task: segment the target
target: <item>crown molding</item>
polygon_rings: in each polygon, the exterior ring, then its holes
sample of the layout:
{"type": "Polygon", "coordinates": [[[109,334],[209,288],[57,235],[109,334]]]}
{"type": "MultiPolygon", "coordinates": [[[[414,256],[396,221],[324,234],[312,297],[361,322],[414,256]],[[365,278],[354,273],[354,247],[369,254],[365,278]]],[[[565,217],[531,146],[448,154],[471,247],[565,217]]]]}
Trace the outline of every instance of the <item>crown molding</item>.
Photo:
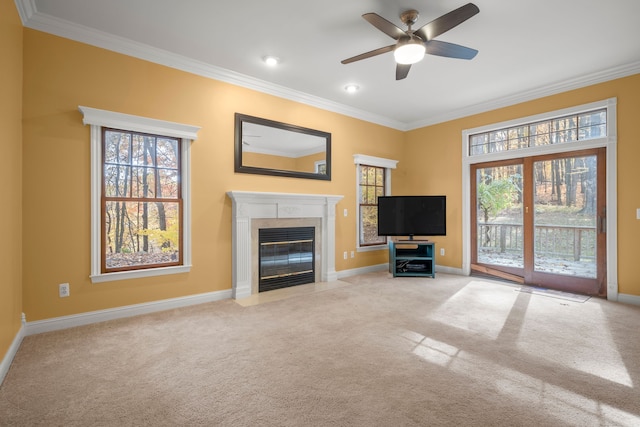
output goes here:
{"type": "Polygon", "coordinates": [[[428,126],[453,120],[529,101],[596,84],[640,73],[640,61],[635,62],[566,80],[558,82],[554,84],[543,86],[516,94],[498,98],[439,115],[433,116],[427,119],[413,122],[406,124],[406,130],[413,130],[428,126]]]}
{"type": "Polygon", "coordinates": [[[216,80],[243,87],[267,94],[297,102],[399,130],[405,130],[406,124],[402,122],[302,92],[293,90],[288,88],[215,66],[147,45],[44,14],[36,11],[34,0],[15,0],[24,26],[33,29],[130,56],[216,80]]]}
{"type": "Polygon", "coordinates": [[[144,44],[103,32],[44,14],[38,12],[34,0],[15,0],[19,14],[25,27],[48,33],[176,69],[304,104],[401,131],[408,131],[484,112],[599,83],[640,73],[640,61],[608,69],[533,89],[509,96],[502,97],[409,123],[400,121],[308,94],[195,60],[144,44]]]}
{"type": "Polygon", "coordinates": [[[36,11],[35,0],[15,0],[15,4],[23,25],[26,27],[29,21],[36,11]]]}

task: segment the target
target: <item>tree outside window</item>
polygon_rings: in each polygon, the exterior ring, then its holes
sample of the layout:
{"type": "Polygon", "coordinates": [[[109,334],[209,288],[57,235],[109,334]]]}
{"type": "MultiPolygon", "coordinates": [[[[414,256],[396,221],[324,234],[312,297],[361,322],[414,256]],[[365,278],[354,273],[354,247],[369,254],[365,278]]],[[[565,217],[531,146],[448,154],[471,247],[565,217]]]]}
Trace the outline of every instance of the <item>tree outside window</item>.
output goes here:
{"type": "Polygon", "coordinates": [[[103,128],[103,158],[102,207],[102,252],[101,261],[102,273],[182,264],[182,196],[181,192],[180,139],[113,129],[103,128]]]}
{"type": "Polygon", "coordinates": [[[359,165],[359,210],[360,214],[359,223],[359,240],[360,246],[366,246],[386,244],[386,237],[382,236],[378,236],[378,210],[377,203],[378,197],[385,195],[385,168],[381,167],[365,165],[359,165]]]}

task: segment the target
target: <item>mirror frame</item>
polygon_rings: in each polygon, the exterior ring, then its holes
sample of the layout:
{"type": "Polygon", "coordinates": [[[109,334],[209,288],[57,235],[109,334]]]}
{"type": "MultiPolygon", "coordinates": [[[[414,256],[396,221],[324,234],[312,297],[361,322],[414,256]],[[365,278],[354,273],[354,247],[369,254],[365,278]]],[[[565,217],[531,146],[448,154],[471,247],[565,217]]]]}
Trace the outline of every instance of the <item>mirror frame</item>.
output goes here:
{"type": "Polygon", "coordinates": [[[302,178],[322,180],[331,180],[331,133],[316,130],[262,118],[247,115],[239,113],[235,113],[235,172],[239,173],[243,173],[302,178]],[[242,160],[242,141],[243,137],[242,133],[243,123],[246,122],[288,131],[317,136],[325,139],[325,148],[326,174],[321,174],[309,172],[303,172],[288,170],[282,170],[243,165],[242,160]]]}

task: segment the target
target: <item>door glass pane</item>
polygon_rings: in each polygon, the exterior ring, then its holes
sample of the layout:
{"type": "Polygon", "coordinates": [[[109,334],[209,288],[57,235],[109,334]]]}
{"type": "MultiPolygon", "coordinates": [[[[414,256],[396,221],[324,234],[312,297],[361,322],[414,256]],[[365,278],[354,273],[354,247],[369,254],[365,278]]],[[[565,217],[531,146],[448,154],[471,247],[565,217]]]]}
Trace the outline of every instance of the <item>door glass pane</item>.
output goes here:
{"type": "Polygon", "coordinates": [[[478,169],[476,173],[477,262],[487,264],[510,267],[523,268],[523,226],[522,193],[522,165],[503,166],[478,169]]]}
{"type": "Polygon", "coordinates": [[[596,265],[597,183],[597,166],[596,155],[583,157],[570,157],[545,161],[534,162],[534,267],[535,271],[589,278],[595,278],[597,273],[596,265]]]}

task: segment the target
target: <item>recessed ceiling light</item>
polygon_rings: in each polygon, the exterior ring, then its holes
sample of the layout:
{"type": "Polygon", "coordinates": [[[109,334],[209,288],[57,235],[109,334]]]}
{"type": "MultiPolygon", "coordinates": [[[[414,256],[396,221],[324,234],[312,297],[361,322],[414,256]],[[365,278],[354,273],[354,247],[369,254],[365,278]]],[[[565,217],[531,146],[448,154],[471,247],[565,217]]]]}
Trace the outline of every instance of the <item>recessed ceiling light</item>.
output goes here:
{"type": "Polygon", "coordinates": [[[266,65],[273,67],[279,64],[280,61],[279,58],[272,56],[265,56],[263,59],[266,65]]]}
{"type": "Polygon", "coordinates": [[[344,87],[344,89],[349,93],[355,93],[361,88],[356,84],[349,84],[344,87]]]}

